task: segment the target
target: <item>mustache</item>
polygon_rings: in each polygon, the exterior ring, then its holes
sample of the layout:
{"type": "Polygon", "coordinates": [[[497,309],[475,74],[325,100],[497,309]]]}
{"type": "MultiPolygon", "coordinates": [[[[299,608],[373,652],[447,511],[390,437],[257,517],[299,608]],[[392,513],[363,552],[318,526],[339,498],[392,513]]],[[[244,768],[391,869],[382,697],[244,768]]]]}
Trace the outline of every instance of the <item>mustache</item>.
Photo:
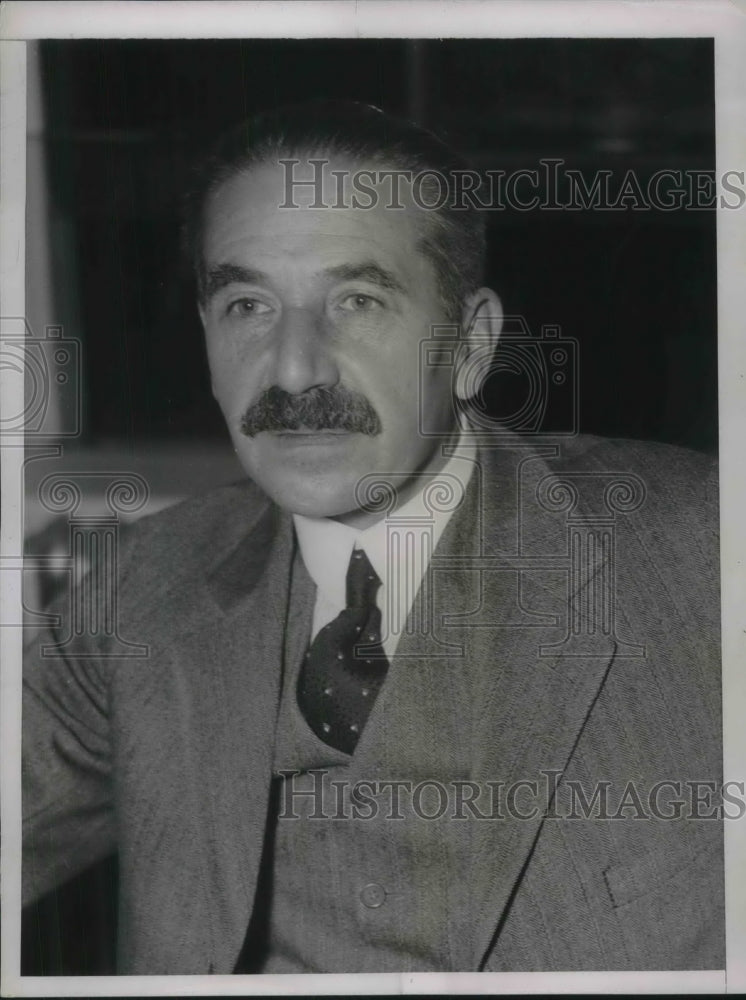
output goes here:
{"type": "Polygon", "coordinates": [[[365,396],[341,386],[315,388],[301,394],[292,394],[274,385],[263,392],[259,399],[248,407],[241,420],[240,429],[245,436],[252,437],[263,431],[298,430],[302,428],[312,430],[337,430],[360,433],[373,436],[381,432],[381,423],[378,414],[365,396]]]}

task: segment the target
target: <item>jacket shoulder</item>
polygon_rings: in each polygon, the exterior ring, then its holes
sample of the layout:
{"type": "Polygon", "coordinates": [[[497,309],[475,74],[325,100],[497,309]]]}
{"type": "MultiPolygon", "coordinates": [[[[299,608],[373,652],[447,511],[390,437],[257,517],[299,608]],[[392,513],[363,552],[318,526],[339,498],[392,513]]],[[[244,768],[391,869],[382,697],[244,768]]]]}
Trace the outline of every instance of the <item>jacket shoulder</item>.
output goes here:
{"type": "Polygon", "coordinates": [[[713,456],[681,446],[647,440],[608,438],[591,435],[579,435],[562,443],[557,460],[562,465],[593,468],[597,466],[606,467],[607,471],[614,471],[629,466],[649,467],[653,473],[669,474],[679,469],[683,474],[700,473],[704,470],[717,469],[717,462],[713,456]]]}
{"type": "Polygon", "coordinates": [[[700,527],[717,528],[718,464],[714,456],[679,446],[650,441],[604,438],[582,435],[563,444],[556,458],[548,460],[549,467],[558,474],[569,473],[604,476],[633,475],[637,477],[644,494],[644,505],[650,510],[665,510],[674,516],[695,516],[700,527]]]}
{"type": "Polygon", "coordinates": [[[146,516],[127,526],[122,533],[122,567],[127,579],[135,578],[139,587],[147,589],[149,581],[162,583],[165,577],[172,581],[191,575],[201,579],[210,567],[218,563],[247,536],[273,505],[257,486],[247,479],[187,499],[154,514],[146,516]]]}

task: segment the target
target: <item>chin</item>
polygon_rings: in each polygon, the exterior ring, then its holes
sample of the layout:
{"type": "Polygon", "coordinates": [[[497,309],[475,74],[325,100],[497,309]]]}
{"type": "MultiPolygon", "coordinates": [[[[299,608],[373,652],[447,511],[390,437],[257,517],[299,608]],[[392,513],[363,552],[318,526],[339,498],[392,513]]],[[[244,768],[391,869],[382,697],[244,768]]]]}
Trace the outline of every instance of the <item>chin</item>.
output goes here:
{"type": "Polygon", "coordinates": [[[294,477],[282,477],[269,482],[256,479],[258,484],[279,507],[290,513],[313,518],[333,517],[343,515],[356,509],[355,500],[354,484],[346,483],[342,486],[329,483],[300,481],[294,477]]]}

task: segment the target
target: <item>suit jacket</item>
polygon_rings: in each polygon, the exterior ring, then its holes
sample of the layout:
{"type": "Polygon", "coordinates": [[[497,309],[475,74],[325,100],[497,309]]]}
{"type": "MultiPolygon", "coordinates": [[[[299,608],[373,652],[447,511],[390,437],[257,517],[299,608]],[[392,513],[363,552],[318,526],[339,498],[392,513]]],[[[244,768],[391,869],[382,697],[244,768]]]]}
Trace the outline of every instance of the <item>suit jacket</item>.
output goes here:
{"type": "MultiPolygon", "coordinates": [[[[706,794],[721,781],[721,716],[716,475],[705,457],[666,446],[579,438],[558,448],[506,437],[502,447],[481,449],[469,487],[438,545],[428,576],[432,628],[395,656],[382,695],[388,733],[406,731],[408,722],[388,692],[444,649],[470,662],[469,780],[514,791],[500,819],[466,814],[469,854],[457,871],[442,873],[452,883],[451,952],[443,969],[497,970],[723,968],[724,964],[722,825],[706,794]]],[[[38,651],[69,633],[69,611],[60,603],[61,627],[31,644],[24,667],[24,900],[29,901],[115,849],[120,854],[119,972],[133,974],[232,972],[252,910],[268,804],[274,737],[288,634],[302,645],[309,633],[315,590],[306,576],[287,595],[295,550],[292,520],[248,481],[184,503],[137,524],[120,548],[116,634],[80,639],[74,656],[41,656],[38,651]],[[118,657],[120,639],[146,645],[145,656],[118,657]]]]}

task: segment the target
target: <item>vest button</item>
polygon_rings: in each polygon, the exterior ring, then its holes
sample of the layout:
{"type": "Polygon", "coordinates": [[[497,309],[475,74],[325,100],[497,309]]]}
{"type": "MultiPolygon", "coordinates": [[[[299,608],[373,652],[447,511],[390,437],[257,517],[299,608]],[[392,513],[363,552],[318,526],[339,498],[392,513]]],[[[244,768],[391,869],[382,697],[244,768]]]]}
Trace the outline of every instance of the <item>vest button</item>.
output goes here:
{"type": "Polygon", "coordinates": [[[363,904],[369,908],[376,908],[381,906],[385,900],[386,893],[383,887],[376,883],[369,883],[360,891],[360,898],[363,904]]]}

